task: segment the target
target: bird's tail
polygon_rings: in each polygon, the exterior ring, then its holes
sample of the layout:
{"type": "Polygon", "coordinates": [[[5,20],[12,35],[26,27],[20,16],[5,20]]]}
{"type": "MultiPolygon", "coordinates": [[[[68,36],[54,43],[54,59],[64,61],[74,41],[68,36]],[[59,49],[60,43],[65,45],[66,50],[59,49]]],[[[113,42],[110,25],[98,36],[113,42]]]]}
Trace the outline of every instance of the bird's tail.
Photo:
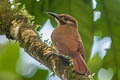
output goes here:
{"type": "Polygon", "coordinates": [[[84,74],[89,75],[90,73],[84,59],[83,58],[80,53],[78,55],[73,58],[73,62],[75,71],[81,74],[84,74]]]}

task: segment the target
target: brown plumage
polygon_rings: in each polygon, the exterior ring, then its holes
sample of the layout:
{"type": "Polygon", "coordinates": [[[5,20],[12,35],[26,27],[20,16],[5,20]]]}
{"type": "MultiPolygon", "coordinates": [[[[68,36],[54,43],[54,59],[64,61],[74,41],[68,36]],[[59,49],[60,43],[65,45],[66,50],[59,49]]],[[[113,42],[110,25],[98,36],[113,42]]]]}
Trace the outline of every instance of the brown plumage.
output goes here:
{"type": "Polygon", "coordinates": [[[71,57],[72,57],[75,71],[81,74],[85,74],[89,75],[90,74],[84,59],[84,50],[81,38],[78,31],[77,22],[74,17],[64,14],[60,14],[60,15],[50,12],[48,14],[56,18],[57,22],[58,22],[58,26],[56,28],[53,32],[51,36],[51,39],[54,46],[58,51],[60,53],[62,53],[71,57]]]}

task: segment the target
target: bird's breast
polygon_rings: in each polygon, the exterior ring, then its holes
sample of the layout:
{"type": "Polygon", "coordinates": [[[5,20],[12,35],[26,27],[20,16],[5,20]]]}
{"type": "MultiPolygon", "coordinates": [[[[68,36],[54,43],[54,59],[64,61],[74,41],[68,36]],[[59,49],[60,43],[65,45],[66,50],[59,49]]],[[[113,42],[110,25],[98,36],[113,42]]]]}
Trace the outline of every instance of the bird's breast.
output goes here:
{"type": "Polygon", "coordinates": [[[76,39],[79,35],[77,32],[74,28],[69,28],[71,27],[67,28],[69,27],[57,27],[53,32],[51,36],[51,39],[54,46],[58,51],[62,53],[63,52],[68,53],[76,51],[78,46],[78,41],[77,43],[76,39]]]}

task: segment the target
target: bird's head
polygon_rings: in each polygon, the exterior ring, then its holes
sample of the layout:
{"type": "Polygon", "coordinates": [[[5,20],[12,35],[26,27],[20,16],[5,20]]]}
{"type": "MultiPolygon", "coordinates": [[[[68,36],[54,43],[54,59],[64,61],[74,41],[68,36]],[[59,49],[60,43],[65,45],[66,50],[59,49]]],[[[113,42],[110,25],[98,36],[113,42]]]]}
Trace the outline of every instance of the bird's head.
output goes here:
{"type": "Polygon", "coordinates": [[[48,14],[54,17],[54,19],[55,17],[59,25],[65,25],[72,26],[76,26],[77,28],[77,20],[73,17],[69,15],[65,14],[57,14],[52,12],[48,12],[48,14]]]}

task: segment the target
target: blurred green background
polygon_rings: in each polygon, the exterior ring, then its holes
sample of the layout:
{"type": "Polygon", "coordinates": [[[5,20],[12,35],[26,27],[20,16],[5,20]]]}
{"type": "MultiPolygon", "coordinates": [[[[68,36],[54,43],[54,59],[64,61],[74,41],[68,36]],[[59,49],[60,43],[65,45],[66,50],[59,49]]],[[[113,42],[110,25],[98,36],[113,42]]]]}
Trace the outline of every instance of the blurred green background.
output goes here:
{"type": "MultiPolygon", "coordinates": [[[[80,35],[81,35],[85,49],[85,51],[86,61],[90,70],[92,74],[95,73],[94,78],[96,80],[120,80],[120,45],[120,0],[14,0],[16,1],[11,0],[9,1],[11,4],[11,8],[15,8],[14,4],[12,3],[21,3],[21,8],[24,4],[25,5],[25,9],[33,16],[35,16],[35,24],[38,24],[42,26],[38,31],[39,35],[44,33],[43,37],[43,41],[49,39],[50,39],[50,35],[53,30],[56,26],[57,25],[55,20],[47,15],[47,12],[54,12],[59,14],[64,13],[64,14],[68,14],[76,18],[78,22],[80,35]]],[[[9,41],[5,39],[7,38],[1,37],[0,38],[1,43],[0,46],[0,80],[58,80],[60,79],[56,77],[50,78],[50,74],[47,68],[41,67],[39,63],[30,57],[31,58],[26,58],[22,56],[25,55],[29,56],[18,46],[18,43],[13,42],[15,41],[9,41]]]]}

